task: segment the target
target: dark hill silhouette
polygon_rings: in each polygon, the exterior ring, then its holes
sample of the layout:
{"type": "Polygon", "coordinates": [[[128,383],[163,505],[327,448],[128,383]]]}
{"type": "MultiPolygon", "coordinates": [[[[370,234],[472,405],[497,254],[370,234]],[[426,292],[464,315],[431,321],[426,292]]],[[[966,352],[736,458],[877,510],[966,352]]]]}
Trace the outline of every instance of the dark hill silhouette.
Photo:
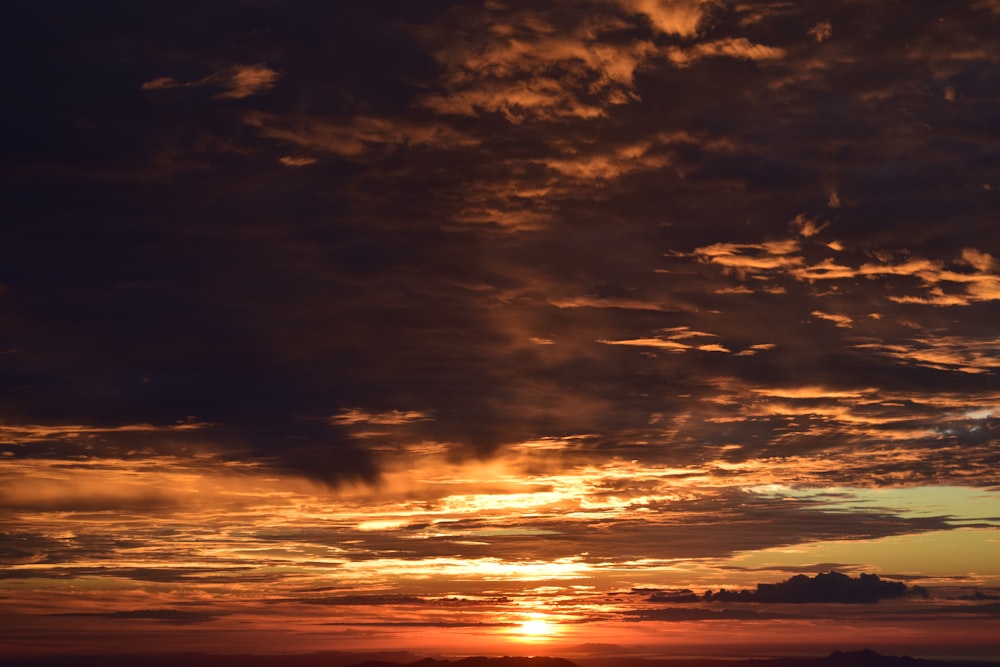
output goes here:
{"type": "Polygon", "coordinates": [[[872,650],[866,649],[861,651],[847,652],[837,651],[826,657],[815,662],[824,667],[916,667],[920,665],[933,664],[929,661],[908,657],[884,656],[872,650]]]}
{"type": "Polygon", "coordinates": [[[734,660],[730,659],[651,659],[627,657],[621,658],[582,658],[578,660],[582,667],[1000,667],[1000,662],[964,661],[947,661],[920,659],[907,656],[885,656],[869,649],[848,652],[836,651],[826,657],[818,658],[796,657],[785,658],[734,660]]]}

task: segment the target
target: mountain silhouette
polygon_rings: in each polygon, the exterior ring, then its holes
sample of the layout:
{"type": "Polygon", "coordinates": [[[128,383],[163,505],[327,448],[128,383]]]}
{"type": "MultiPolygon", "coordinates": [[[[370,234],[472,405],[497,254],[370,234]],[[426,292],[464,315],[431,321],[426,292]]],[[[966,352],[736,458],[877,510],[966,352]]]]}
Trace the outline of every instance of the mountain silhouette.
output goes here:
{"type": "Polygon", "coordinates": [[[815,665],[826,667],[915,667],[927,665],[939,665],[943,663],[909,657],[885,656],[869,649],[859,651],[845,652],[837,651],[824,658],[814,661],[815,665]]]}
{"type": "Polygon", "coordinates": [[[971,661],[948,661],[921,659],[907,656],[886,656],[869,649],[856,651],[835,651],[827,656],[819,658],[793,657],[784,658],[736,660],[728,659],[660,659],[640,658],[627,656],[619,657],[579,658],[580,667],[1000,667],[999,662],[971,661]]]}

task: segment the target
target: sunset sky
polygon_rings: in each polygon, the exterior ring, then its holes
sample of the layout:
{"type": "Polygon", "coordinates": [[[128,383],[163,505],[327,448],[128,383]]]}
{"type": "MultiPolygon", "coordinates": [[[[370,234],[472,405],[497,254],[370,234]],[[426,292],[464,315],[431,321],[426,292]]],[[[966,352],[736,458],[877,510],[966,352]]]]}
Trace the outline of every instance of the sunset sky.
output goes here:
{"type": "Polygon", "coordinates": [[[822,654],[838,649],[1000,658],[1000,0],[592,0],[469,0],[80,2],[15,0],[4,10],[3,187],[0,233],[0,655],[187,651],[263,653],[387,649],[443,654],[579,655],[602,651],[668,655],[822,654]],[[929,592],[870,603],[685,601],[683,591],[738,590],[831,571],[872,574],[929,592]]]}

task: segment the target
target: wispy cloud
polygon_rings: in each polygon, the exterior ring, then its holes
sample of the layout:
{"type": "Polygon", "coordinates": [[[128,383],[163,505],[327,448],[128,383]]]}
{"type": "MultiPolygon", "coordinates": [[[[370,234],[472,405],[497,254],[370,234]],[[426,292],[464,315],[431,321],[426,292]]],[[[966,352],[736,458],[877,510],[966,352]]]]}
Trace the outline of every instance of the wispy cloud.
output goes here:
{"type": "Polygon", "coordinates": [[[480,141],[447,126],[431,123],[421,123],[406,119],[396,119],[361,116],[346,119],[342,122],[324,119],[303,119],[290,122],[264,113],[255,112],[245,116],[245,122],[259,131],[262,136],[296,146],[318,150],[353,159],[361,159],[373,152],[411,147],[448,148],[475,146],[480,141]]]}
{"type": "Polygon", "coordinates": [[[167,90],[181,88],[195,88],[206,87],[223,89],[213,96],[217,99],[244,99],[274,87],[282,74],[265,64],[261,63],[252,65],[237,65],[220,70],[194,81],[180,81],[168,76],[156,78],[143,83],[139,88],[144,91],[167,90]]]}

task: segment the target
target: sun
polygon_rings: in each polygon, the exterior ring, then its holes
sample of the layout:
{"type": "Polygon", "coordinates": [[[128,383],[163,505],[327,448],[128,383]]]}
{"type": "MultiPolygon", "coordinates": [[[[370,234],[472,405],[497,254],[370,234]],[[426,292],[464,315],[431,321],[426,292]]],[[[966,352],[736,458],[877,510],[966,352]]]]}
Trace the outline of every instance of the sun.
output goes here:
{"type": "Polygon", "coordinates": [[[533,613],[524,618],[520,622],[514,629],[515,638],[517,641],[534,643],[537,642],[543,642],[553,638],[560,633],[557,625],[547,620],[545,615],[533,613]]]}
{"type": "Polygon", "coordinates": [[[553,633],[553,626],[545,620],[536,618],[522,621],[520,630],[522,634],[532,637],[546,637],[553,633]]]}

